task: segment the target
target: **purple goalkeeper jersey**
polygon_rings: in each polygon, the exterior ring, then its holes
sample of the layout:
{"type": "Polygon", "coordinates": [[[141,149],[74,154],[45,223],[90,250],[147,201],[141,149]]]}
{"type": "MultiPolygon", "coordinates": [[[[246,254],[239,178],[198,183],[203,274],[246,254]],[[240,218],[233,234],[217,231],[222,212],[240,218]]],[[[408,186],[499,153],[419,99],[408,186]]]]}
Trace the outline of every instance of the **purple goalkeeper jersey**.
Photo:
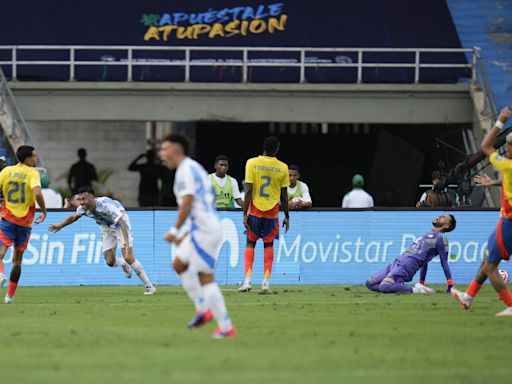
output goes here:
{"type": "Polygon", "coordinates": [[[441,231],[433,230],[415,239],[414,243],[397,258],[401,263],[408,276],[410,282],[417,271],[421,269],[421,273],[420,280],[425,280],[428,264],[435,256],[439,255],[442,267],[447,280],[451,279],[451,274],[448,262],[448,241],[441,231]]]}

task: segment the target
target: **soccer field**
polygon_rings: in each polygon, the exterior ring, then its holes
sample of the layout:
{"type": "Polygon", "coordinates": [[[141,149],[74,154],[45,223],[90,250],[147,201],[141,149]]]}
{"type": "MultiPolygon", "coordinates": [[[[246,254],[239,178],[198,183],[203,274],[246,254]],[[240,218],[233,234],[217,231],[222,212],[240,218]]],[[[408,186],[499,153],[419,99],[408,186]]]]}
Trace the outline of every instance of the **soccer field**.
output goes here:
{"type": "Polygon", "coordinates": [[[40,288],[20,287],[15,305],[1,305],[0,360],[2,383],[164,383],[172,382],[195,383],[369,383],[490,383],[498,379],[507,382],[512,373],[508,359],[511,343],[512,319],[493,317],[503,306],[490,286],[484,287],[471,310],[463,313],[447,293],[439,293],[431,296],[413,295],[377,295],[360,286],[274,286],[277,295],[241,294],[226,286],[223,291],[239,336],[232,340],[214,340],[209,337],[215,325],[209,324],[202,329],[188,330],[184,326],[193,314],[192,305],[180,287],[160,287],[155,297],[142,296],[142,287],[90,287],[40,288]]]}

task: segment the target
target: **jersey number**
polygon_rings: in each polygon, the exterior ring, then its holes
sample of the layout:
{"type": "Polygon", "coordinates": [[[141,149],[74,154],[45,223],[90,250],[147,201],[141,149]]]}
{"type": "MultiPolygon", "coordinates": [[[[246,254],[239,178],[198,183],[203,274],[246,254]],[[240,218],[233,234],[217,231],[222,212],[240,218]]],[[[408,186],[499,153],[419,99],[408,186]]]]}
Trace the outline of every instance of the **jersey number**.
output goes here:
{"type": "Polygon", "coordinates": [[[261,176],[261,178],[264,182],[265,180],[264,184],[261,185],[259,193],[261,197],[269,198],[271,196],[267,193],[265,193],[265,188],[266,188],[270,185],[271,181],[271,177],[269,176],[261,176]]]}
{"type": "Polygon", "coordinates": [[[21,183],[21,184],[15,181],[11,181],[7,184],[13,188],[11,189],[10,189],[7,195],[7,201],[14,204],[21,203],[25,203],[26,201],[26,191],[25,187],[26,185],[25,183],[21,183]]]}

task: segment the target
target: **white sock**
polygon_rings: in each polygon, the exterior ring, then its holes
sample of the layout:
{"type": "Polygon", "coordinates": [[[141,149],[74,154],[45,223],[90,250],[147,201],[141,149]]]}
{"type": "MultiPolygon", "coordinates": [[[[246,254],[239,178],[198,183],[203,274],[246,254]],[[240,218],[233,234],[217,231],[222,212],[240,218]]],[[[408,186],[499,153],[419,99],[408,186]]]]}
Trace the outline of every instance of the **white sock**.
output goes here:
{"type": "Polygon", "coordinates": [[[200,283],[199,278],[197,273],[188,269],[185,271],[178,275],[181,279],[183,287],[187,294],[194,304],[197,312],[205,312],[208,308],[204,296],[203,288],[200,283]]]}
{"type": "Polygon", "coordinates": [[[224,298],[216,282],[212,282],[203,286],[204,293],[206,301],[208,306],[212,312],[219,326],[223,331],[227,331],[232,327],[232,323],[227,310],[225,303],[224,298]]]}
{"type": "Polygon", "coordinates": [[[136,273],[145,286],[151,286],[153,285],[145,272],[143,265],[137,260],[135,260],[135,262],[131,264],[131,267],[136,273]]]}
{"type": "Polygon", "coordinates": [[[471,304],[474,298],[469,295],[465,292],[464,291],[463,297],[466,302],[470,304],[470,302],[471,304]]]}
{"type": "Polygon", "coordinates": [[[268,278],[264,278],[262,284],[262,286],[269,287],[269,280],[268,278]]]}
{"type": "Polygon", "coordinates": [[[244,285],[250,285],[251,283],[251,278],[250,276],[246,276],[244,280],[244,285]]]}
{"type": "Polygon", "coordinates": [[[122,267],[126,265],[127,264],[125,260],[123,259],[125,258],[116,258],[113,267],[122,267]]]}

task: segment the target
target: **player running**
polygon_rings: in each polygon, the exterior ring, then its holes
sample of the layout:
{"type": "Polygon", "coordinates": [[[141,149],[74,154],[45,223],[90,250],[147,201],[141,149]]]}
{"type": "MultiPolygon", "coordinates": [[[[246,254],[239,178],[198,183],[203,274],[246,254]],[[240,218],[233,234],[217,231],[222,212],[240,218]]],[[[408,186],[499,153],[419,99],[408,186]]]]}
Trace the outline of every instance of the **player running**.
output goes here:
{"type": "Polygon", "coordinates": [[[251,280],[256,242],[260,238],[264,241],[264,278],[262,284],[262,293],[272,293],[269,284],[274,256],[273,241],[279,236],[279,202],[285,214],[283,222],[285,233],[289,230],[289,217],[287,187],[289,186],[289,175],[288,166],[276,158],[280,144],[278,138],[272,136],[265,139],[263,145],[264,155],[249,159],[246,163],[244,213],[243,219],[247,232],[247,241],[244,256],[244,263],[245,279],[243,285],[239,288],[239,292],[247,292],[252,289],[251,280]]]}
{"type": "Polygon", "coordinates": [[[222,230],[215,206],[215,194],[207,173],[201,165],[189,157],[189,145],[187,140],[183,135],[172,134],[164,138],[159,154],[160,158],[169,169],[176,169],[174,185],[174,192],[179,206],[177,222],[164,236],[164,240],[174,243],[177,247],[173,265],[175,270],[182,282],[183,287],[195,305],[196,315],[187,327],[192,328],[204,325],[214,317],[219,325],[212,335],[215,338],[231,338],[236,336],[236,328],[233,326],[225,304],[224,298],[214,278],[215,265],[222,240],[222,230]],[[190,231],[180,236],[179,231],[186,224],[190,224],[190,231]]]}
{"type": "Polygon", "coordinates": [[[372,291],[384,293],[421,293],[425,294],[434,293],[434,290],[419,283],[412,287],[404,284],[412,280],[417,271],[421,269],[421,280],[425,279],[428,264],[435,256],[439,255],[442,267],[447,280],[448,290],[453,290],[453,282],[448,262],[448,243],[444,233],[453,231],[456,226],[456,221],[453,215],[444,215],[435,219],[432,223],[433,227],[431,231],[416,239],[411,247],[407,249],[388,266],[375,274],[366,281],[366,286],[372,291]]]}
{"type": "Polygon", "coordinates": [[[102,247],[106,263],[111,267],[121,267],[126,277],[131,278],[132,271],[130,267],[134,270],[145,286],[145,290],[144,295],[152,295],[156,293],[156,288],[151,282],[146,273],[142,264],[134,257],[133,250],[133,239],[130,220],[124,208],[119,201],[106,197],[95,197],[90,187],[81,187],[78,192],[78,202],[81,204],[77,208],[75,213],[71,215],[60,224],[50,224],[48,228],[50,232],[56,232],[80,219],[84,215],[95,220],[97,224],[101,226],[102,230],[102,247]],[[121,247],[123,258],[116,258],[116,246],[121,247]]]}
{"type": "Polygon", "coordinates": [[[501,209],[497,227],[489,238],[483,261],[470,285],[464,293],[452,288],[451,294],[460,304],[462,309],[469,309],[475,297],[485,281],[489,278],[500,299],[508,307],[495,316],[512,316],[512,294],[499,274],[498,266],[502,259],[508,260],[512,251],[512,132],[506,136],[506,145],[507,157],[500,156],[494,148],[495,139],[510,117],[512,112],[507,108],[503,108],[494,126],[487,134],[482,141],[481,148],[485,155],[489,157],[490,162],[502,175],[501,209]]]}
{"type": "MultiPolygon", "coordinates": [[[[0,173],[0,187],[3,196],[1,213],[2,217],[0,224],[0,261],[4,258],[8,247],[14,246],[10,278],[4,303],[12,304],[21,273],[22,257],[30,239],[32,223],[36,212],[35,203],[36,199],[42,212],[35,221],[36,225],[45,220],[46,210],[44,198],[42,193],[39,172],[34,168],[37,162],[37,155],[33,146],[20,146],[15,153],[18,160],[18,165],[5,167],[0,173]]],[[[1,262],[0,283],[4,284],[6,280],[3,274],[3,262],[1,262]]]]}

